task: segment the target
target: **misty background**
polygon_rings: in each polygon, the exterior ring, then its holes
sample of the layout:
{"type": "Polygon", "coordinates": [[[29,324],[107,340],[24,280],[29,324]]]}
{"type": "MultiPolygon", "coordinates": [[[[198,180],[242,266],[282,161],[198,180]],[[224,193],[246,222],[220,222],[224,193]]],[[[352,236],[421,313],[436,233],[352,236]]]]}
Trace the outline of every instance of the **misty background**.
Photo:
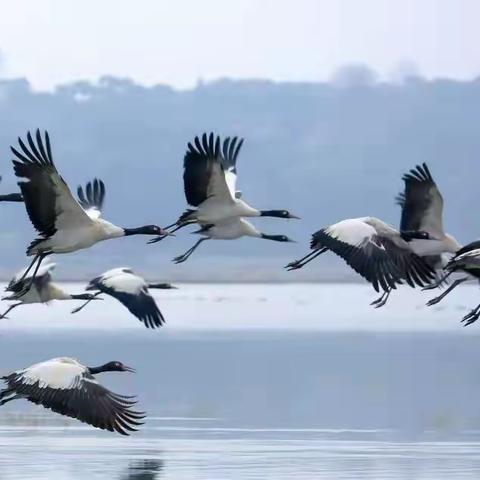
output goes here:
{"type": "MultiPolygon", "coordinates": [[[[165,85],[146,87],[127,79],[105,77],[94,83],[84,81],[60,86],[52,92],[34,92],[26,79],[0,80],[0,145],[2,194],[17,190],[9,148],[19,136],[38,127],[50,131],[55,164],[72,188],[95,177],[104,179],[107,189],[104,217],[124,227],[154,223],[161,225],[172,223],[187,205],[183,194],[182,163],[187,142],[205,131],[246,138],[238,162],[238,186],[249,203],[262,209],[287,208],[303,220],[255,219],[255,223],[263,232],[288,234],[299,244],[280,244],[254,239],[206,242],[185,265],[172,265],[171,258],[187,249],[197,239],[183,230],[176,237],[148,247],[142,237],[102,243],[90,250],[56,258],[61,264],[57,274],[66,278],[85,278],[111,266],[129,265],[151,276],[187,280],[249,280],[344,279],[352,275],[342,262],[328,254],[301,272],[283,273],[283,264],[308,252],[310,235],[320,227],[345,218],[374,215],[396,226],[400,214],[393,197],[404,187],[400,176],[418,163],[427,162],[445,198],[445,227],[463,243],[477,239],[480,225],[474,214],[479,169],[480,81],[426,80],[414,75],[397,84],[376,82],[374,71],[362,66],[344,67],[329,83],[276,83],[269,81],[236,81],[227,79],[199,84],[192,90],[176,90],[165,85]]],[[[3,224],[0,245],[4,253],[0,274],[5,278],[25,263],[24,251],[34,233],[21,204],[1,204],[3,224]]]]}
{"type": "MultiPolygon", "coordinates": [[[[301,271],[286,273],[281,267],[308,252],[310,235],[319,228],[345,218],[372,215],[397,226],[400,213],[393,198],[404,187],[400,176],[420,162],[427,162],[445,198],[446,229],[464,243],[478,238],[479,226],[474,214],[480,147],[479,126],[480,75],[478,27],[479,3],[471,0],[449,3],[437,0],[390,2],[367,0],[362,2],[301,0],[291,1],[215,0],[170,2],[142,0],[134,10],[129,2],[87,0],[81,3],[52,0],[12,2],[0,1],[0,173],[3,177],[0,191],[6,193],[16,190],[9,146],[36,127],[50,131],[56,165],[72,189],[97,176],[108,186],[104,217],[122,226],[172,223],[187,206],[183,195],[182,164],[187,143],[204,132],[246,138],[238,161],[239,187],[248,202],[261,209],[288,209],[303,220],[257,219],[253,223],[265,233],[286,234],[299,242],[285,245],[256,239],[206,242],[184,265],[174,265],[170,260],[197,241],[185,228],[174,238],[147,247],[145,238],[131,238],[97,245],[87,251],[58,257],[57,279],[85,279],[113,266],[127,265],[150,277],[176,281],[237,281],[358,280],[357,276],[333,255],[325,255],[301,271]]],[[[35,235],[21,204],[0,204],[2,221],[0,278],[7,279],[27,262],[23,251],[35,235]]]]}

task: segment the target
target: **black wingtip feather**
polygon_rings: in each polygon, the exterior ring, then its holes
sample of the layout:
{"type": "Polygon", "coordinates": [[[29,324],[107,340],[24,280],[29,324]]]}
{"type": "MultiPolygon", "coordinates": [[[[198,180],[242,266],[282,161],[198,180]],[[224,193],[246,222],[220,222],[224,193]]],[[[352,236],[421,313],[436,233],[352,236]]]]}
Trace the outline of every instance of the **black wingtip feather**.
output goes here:
{"type": "Polygon", "coordinates": [[[426,163],[420,164],[422,165],[417,165],[402,177],[406,183],[411,182],[430,182],[435,183],[429,169],[426,163]]]}
{"type": "Polygon", "coordinates": [[[78,186],[77,190],[77,194],[80,205],[85,209],[95,208],[101,211],[103,207],[105,196],[106,189],[104,183],[101,179],[95,178],[87,183],[85,189],[81,186],[78,186]]]}

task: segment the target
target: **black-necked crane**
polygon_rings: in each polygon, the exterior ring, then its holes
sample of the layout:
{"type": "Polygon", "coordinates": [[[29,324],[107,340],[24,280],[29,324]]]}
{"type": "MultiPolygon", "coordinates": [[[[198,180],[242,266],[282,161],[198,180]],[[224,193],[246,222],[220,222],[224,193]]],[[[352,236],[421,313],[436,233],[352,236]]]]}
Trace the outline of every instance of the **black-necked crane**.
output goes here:
{"type": "MultiPolygon", "coordinates": [[[[135,228],[126,228],[115,225],[99,217],[99,209],[84,209],[73,196],[67,184],[59,174],[54,164],[49,136],[46,131],[44,140],[37,129],[35,141],[29,131],[27,135],[27,145],[19,138],[19,150],[13,147],[11,149],[16,158],[13,162],[16,176],[20,178],[19,184],[30,220],[41,236],[31,243],[27,250],[27,256],[35,256],[25,274],[37,263],[32,279],[32,283],[38,269],[43,259],[50,254],[64,254],[88,248],[100,241],[133,235],[168,235],[169,233],[155,225],[148,225],[135,228]]],[[[92,193],[92,202],[96,199],[92,193]]]]}
{"type": "Polygon", "coordinates": [[[76,294],[72,294],[65,291],[59,286],[52,282],[52,272],[57,264],[51,263],[41,265],[31,287],[27,289],[31,279],[32,274],[28,274],[21,280],[24,270],[20,271],[10,282],[5,291],[12,292],[12,295],[4,297],[1,300],[14,300],[18,303],[11,304],[4,313],[0,315],[0,319],[5,318],[8,313],[15,308],[21,305],[39,303],[48,303],[54,300],[94,300],[97,298],[92,294],[86,293],[76,294]]]}
{"type": "Polygon", "coordinates": [[[212,239],[219,240],[234,240],[243,237],[250,237],[281,242],[295,242],[284,235],[272,235],[263,233],[260,231],[249,222],[243,218],[236,217],[228,221],[220,222],[216,224],[202,224],[200,229],[192,233],[203,236],[189,249],[183,254],[174,258],[174,262],[178,264],[186,261],[190,256],[204,241],[212,239]]]}
{"type": "Polygon", "coordinates": [[[348,265],[370,283],[377,292],[381,290],[386,293],[400,285],[405,281],[412,287],[418,286],[422,287],[429,283],[434,277],[434,271],[423,259],[414,253],[398,231],[382,221],[373,217],[365,217],[344,220],[322,229],[313,234],[311,244],[312,252],[300,259],[290,263],[285,268],[292,270],[301,268],[321,254],[327,251],[331,251],[345,260],[348,265]]]}
{"type": "MultiPolygon", "coordinates": [[[[146,328],[156,328],[161,326],[166,322],[154,299],[148,289],[174,289],[177,288],[168,283],[148,283],[141,277],[137,275],[128,267],[120,267],[107,271],[90,281],[86,288],[87,291],[97,291],[92,296],[95,298],[104,293],[113,297],[123,304],[132,314],[145,324],[146,328]]],[[[76,313],[85,307],[94,298],[90,298],[82,305],[71,312],[76,313]]]]}
{"type": "MultiPolygon", "coordinates": [[[[243,139],[226,137],[223,141],[212,133],[208,135],[204,133],[201,138],[196,136],[193,143],[189,143],[184,158],[184,172],[183,176],[185,196],[188,204],[196,209],[187,209],[174,224],[165,228],[173,228],[173,232],[183,227],[197,222],[203,225],[216,224],[241,217],[273,217],[289,219],[298,218],[287,210],[259,210],[246,203],[242,198],[241,192],[236,189],[237,169],[236,164],[239,153],[243,143],[243,139]]],[[[154,243],[165,237],[161,237],[148,242],[154,243]]]]}
{"type": "Polygon", "coordinates": [[[117,361],[113,361],[98,367],[86,367],[73,358],[63,357],[41,362],[1,377],[7,387],[0,391],[0,406],[13,400],[24,399],[65,416],[71,417],[97,428],[126,435],[130,432],[137,431],[137,427],[143,424],[145,413],[136,411],[132,409],[136,402],[135,397],[120,395],[112,392],[100,384],[93,375],[105,372],[135,372],[135,370],[117,361]]]}
{"type": "MultiPolygon", "coordinates": [[[[444,232],[443,223],[443,198],[435,182],[427,165],[423,163],[410,170],[403,178],[405,184],[404,191],[397,196],[397,202],[402,208],[400,227],[402,238],[409,243],[410,248],[438,273],[445,266],[444,254],[453,254],[462,247],[453,236],[444,232]]],[[[372,303],[377,307],[383,306],[389,298],[391,291],[388,291],[372,303]]],[[[438,286],[440,283],[436,282],[424,288],[428,289],[438,286]]]]}
{"type": "MultiPolygon", "coordinates": [[[[462,276],[453,281],[446,290],[436,297],[427,302],[428,307],[438,303],[460,284],[468,280],[474,279],[480,282],[480,241],[477,240],[468,244],[463,247],[449,260],[444,269],[445,274],[436,283],[431,286],[427,287],[427,289],[435,288],[445,281],[448,277],[454,273],[461,273],[462,276]]],[[[470,325],[480,318],[480,304],[461,319],[465,326],[470,325]]]]}
{"type": "MultiPolygon", "coordinates": [[[[0,202],[23,202],[23,198],[21,193],[12,193],[10,194],[1,194],[0,197],[0,202]]],[[[2,177],[0,175],[0,182],[2,181],[2,177]]]]}

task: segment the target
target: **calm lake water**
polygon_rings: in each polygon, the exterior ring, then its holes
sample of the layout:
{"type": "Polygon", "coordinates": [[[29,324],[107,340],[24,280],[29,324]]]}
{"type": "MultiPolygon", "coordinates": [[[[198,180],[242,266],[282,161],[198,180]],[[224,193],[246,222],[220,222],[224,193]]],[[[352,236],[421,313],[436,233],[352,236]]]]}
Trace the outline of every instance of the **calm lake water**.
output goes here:
{"type": "MultiPolygon", "coordinates": [[[[100,381],[118,393],[137,394],[140,408],[148,412],[148,420],[138,433],[126,438],[99,431],[18,400],[0,408],[0,480],[11,479],[223,479],[479,479],[480,473],[480,323],[463,329],[458,320],[480,300],[478,288],[463,288],[434,310],[423,306],[428,294],[404,289],[385,309],[374,310],[367,305],[375,296],[366,285],[181,285],[178,291],[157,292],[158,301],[168,321],[165,329],[149,331],[112,299],[94,303],[76,316],[68,314],[77,302],[54,303],[50,306],[20,307],[0,323],[0,368],[3,373],[55,356],[70,355],[91,366],[115,359],[137,368],[138,374],[103,374],[100,381]]],[[[82,285],[69,284],[71,291],[81,291],[82,285]]]]}

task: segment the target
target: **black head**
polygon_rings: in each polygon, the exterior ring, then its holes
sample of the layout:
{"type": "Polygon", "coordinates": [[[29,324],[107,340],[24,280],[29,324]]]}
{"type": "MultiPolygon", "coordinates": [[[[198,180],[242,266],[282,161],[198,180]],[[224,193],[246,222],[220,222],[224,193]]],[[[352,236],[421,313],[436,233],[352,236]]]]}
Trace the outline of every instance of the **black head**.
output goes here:
{"type": "Polygon", "coordinates": [[[129,367],[118,361],[111,361],[99,367],[97,367],[89,368],[90,373],[94,374],[104,372],[111,372],[115,371],[122,372],[130,372],[135,373],[135,370],[133,368],[129,367]]]}
{"type": "Polygon", "coordinates": [[[294,215],[289,212],[290,211],[284,210],[264,210],[260,211],[260,216],[273,217],[291,219],[299,219],[300,217],[294,215]]]}
{"type": "Polygon", "coordinates": [[[281,242],[296,242],[284,235],[271,235],[263,234],[261,235],[263,239],[271,240],[281,242]]]}
{"type": "Polygon", "coordinates": [[[171,235],[170,233],[160,227],[156,225],[147,225],[142,227],[134,228],[124,228],[124,232],[125,236],[134,235],[157,235],[155,236],[171,235]]]}

